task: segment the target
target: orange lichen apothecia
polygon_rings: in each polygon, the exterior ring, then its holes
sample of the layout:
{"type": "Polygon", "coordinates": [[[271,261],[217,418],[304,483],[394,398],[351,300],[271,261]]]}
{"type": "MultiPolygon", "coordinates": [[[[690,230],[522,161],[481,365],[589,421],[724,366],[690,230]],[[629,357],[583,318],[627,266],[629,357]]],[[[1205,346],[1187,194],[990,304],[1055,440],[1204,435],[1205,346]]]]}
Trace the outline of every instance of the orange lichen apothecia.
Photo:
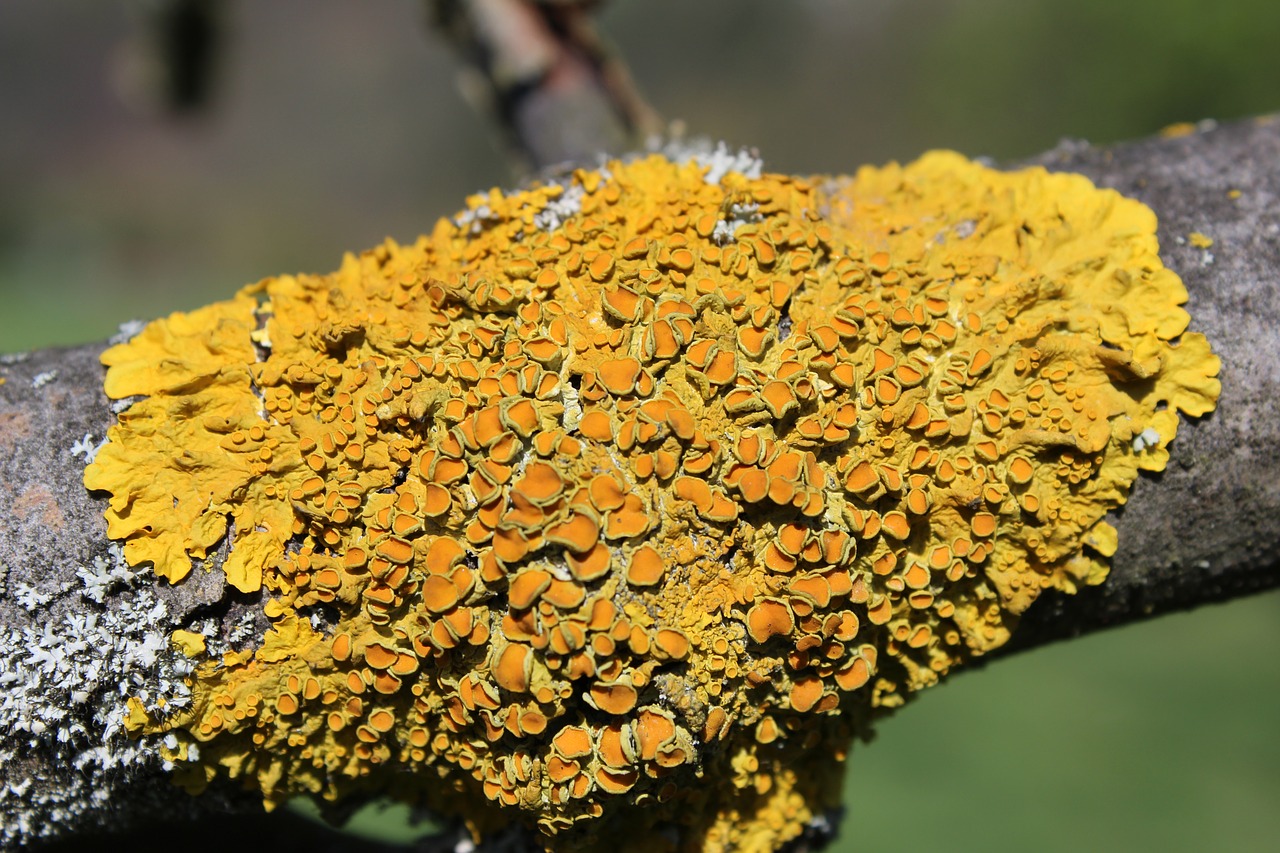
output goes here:
{"type": "Polygon", "coordinates": [[[952,153],[933,153],[914,163],[816,181],[647,156],[508,194],[492,191],[409,247],[390,243],[345,260],[333,275],[267,278],[228,301],[159,321],[103,355],[110,397],[135,397],[85,476],[88,487],[109,492],[108,527],[131,561],[176,584],[220,545],[227,584],[258,596],[270,629],[250,648],[213,654],[194,642],[193,704],[159,719],[132,708],[134,729],[167,737],[180,780],[196,791],[223,773],[259,790],[269,806],[301,793],[331,799],[381,792],[465,819],[478,835],[519,816],[557,848],[772,850],[837,800],[847,746],[875,715],[1002,643],[1041,590],[1101,582],[1117,536],[1103,516],[1122,504],[1140,469],[1161,470],[1180,418],[1213,409],[1219,365],[1203,336],[1188,332],[1182,283],[1158,261],[1153,212],[1079,176],[989,170],[952,153]]]}

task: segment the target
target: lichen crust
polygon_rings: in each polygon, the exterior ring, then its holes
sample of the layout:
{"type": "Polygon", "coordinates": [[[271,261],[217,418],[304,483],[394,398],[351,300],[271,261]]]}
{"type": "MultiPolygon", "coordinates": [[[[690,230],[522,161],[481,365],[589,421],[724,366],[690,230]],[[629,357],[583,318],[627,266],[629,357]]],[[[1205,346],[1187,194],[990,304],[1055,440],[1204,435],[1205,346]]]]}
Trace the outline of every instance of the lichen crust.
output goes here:
{"type": "Polygon", "coordinates": [[[109,492],[108,529],[130,559],[174,583],[217,552],[231,593],[257,595],[270,628],[249,649],[217,651],[186,635],[179,642],[197,660],[190,707],[165,716],[134,709],[136,731],[168,734],[181,782],[197,792],[222,773],[260,791],[268,807],[295,796],[393,795],[466,820],[479,835],[518,816],[557,849],[773,850],[838,801],[842,764],[852,738],[919,689],[1001,645],[1040,592],[1102,582],[1118,537],[1105,516],[1123,503],[1140,469],[1163,469],[1180,416],[1208,413],[1218,397],[1218,362],[1203,336],[1187,331],[1186,290],[1158,258],[1153,212],[1077,175],[990,170],[949,152],[829,180],[732,172],[708,181],[706,167],[653,154],[511,193],[481,194],[416,242],[347,255],[336,273],[266,278],[228,301],[158,321],[103,355],[111,397],[135,397],[84,477],[88,487],[109,492]]]}

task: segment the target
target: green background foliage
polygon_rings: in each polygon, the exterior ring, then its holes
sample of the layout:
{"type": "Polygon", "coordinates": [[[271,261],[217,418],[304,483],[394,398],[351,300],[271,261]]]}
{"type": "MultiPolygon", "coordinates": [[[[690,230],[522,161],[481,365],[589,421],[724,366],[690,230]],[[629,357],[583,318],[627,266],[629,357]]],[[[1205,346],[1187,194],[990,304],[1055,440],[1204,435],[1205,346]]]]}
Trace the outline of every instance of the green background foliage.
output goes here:
{"type": "MultiPolygon", "coordinates": [[[[173,120],[137,109],[145,71],[135,4],[63,0],[6,0],[0,6],[0,351],[103,339],[122,321],[201,305],[265,274],[336,268],[342,250],[367,248],[388,235],[406,241],[461,205],[466,193],[513,181],[488,128],[459,97],[452,58],[424,29],[421,7],[406,0],[290,0],[233,4],[214,103],[198,115],[173,120]]],[[[1270,0],[793,0],[616,0],[602,15],[602,27],[627,57],[637,81],[663,115],[684,120],[689,132],[759,147],[771,168],[795,172],[843,171],[944,146],[1009,162],[1045,150],[1067,136],[1103,143],[1152,133],[1170,123],[1278,110],[1280,5],[1270,0]]],[[[836,851],[1272,850],[1280,833],[1280,598],[1272,594],[1045,648],[960,677],[883,724],[876,743],[855,748],[848,773],[845,831],[836,851]]],[[[252,822],[222,821],[197,833],[214,844],[252,843],[252,822]]],[[[382,830],[396,821],[373,812],[361,825],[382,830]]]]}

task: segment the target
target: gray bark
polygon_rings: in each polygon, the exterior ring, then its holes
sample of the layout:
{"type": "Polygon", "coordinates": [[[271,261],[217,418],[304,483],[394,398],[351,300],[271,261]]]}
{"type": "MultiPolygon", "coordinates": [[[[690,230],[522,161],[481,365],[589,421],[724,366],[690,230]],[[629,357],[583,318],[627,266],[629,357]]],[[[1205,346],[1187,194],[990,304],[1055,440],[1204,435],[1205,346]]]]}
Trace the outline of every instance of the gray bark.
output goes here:
{"type": "MultiPolygon", "coordinates": [[[[167,648],[170,631],[195,624],[216,629],[229,644],[256,610],[254,598],[226,592],[219,574],[196,571],[174,588],[126,567],[104,537],[103,501],[88,494],[80,483],[86,454],[102,440],[114,414],[101,389],[100,344],[0,359],[0,562],[0,667],[0,847],[70,836],[96,825],[121,826],[158,813],[175,818],[211,810],[258,811],[255,799],[224,791],[194,799],[168,784],[162,760],[154,746],[129,742],[118,725],[124,696],[183,701],[184,661],[167,648]]],[[[1191,295],[1192,328],[1206,333],[1223,362],[1221,403],[1213,416],[1181,426],[1167,472],[1139,480],[1128,504],[1116,517],[1121,542],[1108,582],[1075,596],[1047,596],[1032,607],[1004,653],[1280,585],[1276,546],[1280,536],[1280,427],[1272,416],[1280,383],[1280,258],[1280,120],[1262,119],[1203,129],[1182,138],[1154,138],[1107,148],[1067,143],[1035,160],[1053,169],[1077,171],[1150,205],[1159,216],[1162,259],[1184,279],[1191,295]],[[1195,230],[1214,238],[1212,249],[1197,249],[1185,240],[1195,230]]]]}

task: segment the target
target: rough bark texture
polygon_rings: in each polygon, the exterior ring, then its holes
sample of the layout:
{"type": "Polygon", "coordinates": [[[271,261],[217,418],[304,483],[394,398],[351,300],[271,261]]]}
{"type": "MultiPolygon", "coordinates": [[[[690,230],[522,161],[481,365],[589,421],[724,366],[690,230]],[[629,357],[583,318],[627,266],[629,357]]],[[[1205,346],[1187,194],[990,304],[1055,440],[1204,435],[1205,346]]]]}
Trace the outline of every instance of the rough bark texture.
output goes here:
{"type": "Polygon", "coordinates": [[[0,495],[0,623],[0,687],[0,848],[63,834],[128,815],[193,814],[197,804],[174,797],[155,752],[131,745],[119,729],[123,699],[139,690],[172,694],[175,684],[161,686],[162,679],[182,681],[163,635],[218,599],[223,585],[214,573],[202,573],[190,587],[162,587],[121,564],[103,536],[102,507],[81,485],[86,453],[100,442],[114,414],[101,388],[100,344],[71,349],[39,351],[17,360],[7,357],[0,371],[0,495]]]}
{"type": "MultiPolygon", "coordinates": [[[[258,610],[252,596],[227,597],[219,573],[197,571],[176,587],[155,584],[149,575],[127,569],[103,537],[102,500],[86,493],[80,481],[86,457],[102,440],[114,414],[102,391],[101,344],[3,358],[0,369],[0,578],[0,633],[8,640],[0,655],[0,846],[70,835],[97,824],[123,824],[160,811],[172,816],[210,809],[255,810],[254,801],[223,793],[194,800],[166,783],[162,759],[153,748],[131,745],[118,727],[123,697],[142,694],[182,701],[183,661],[166,648],[170,630],[197,624],[230,640],[258,610]]],[[[1273,408],[1280,382],[1280,181],[1280,120],[1260,119],[1106,148],[1069,143],[1035,160],[1051,168],[1076,171],[1149,204],[1159,217],[1163,261],[1183,278],[1191,294],[1192,327],[1206,334],[1222,358],[1222,398],[1216,414],[1181,428],[1166,472],[1140,479],[1128,504],[1116,519],[1121,541],[1108,582],[1075,596],[1046,596],[1031,609],[1006,651],[1029,649],[1047,642],[1280,585],[1276,543],[1280,540],[1280,445],[1273,408]],[[1196,248],[1185,239],[1193,231],[1213,237],[1212,248],[1196,248]]]]}

